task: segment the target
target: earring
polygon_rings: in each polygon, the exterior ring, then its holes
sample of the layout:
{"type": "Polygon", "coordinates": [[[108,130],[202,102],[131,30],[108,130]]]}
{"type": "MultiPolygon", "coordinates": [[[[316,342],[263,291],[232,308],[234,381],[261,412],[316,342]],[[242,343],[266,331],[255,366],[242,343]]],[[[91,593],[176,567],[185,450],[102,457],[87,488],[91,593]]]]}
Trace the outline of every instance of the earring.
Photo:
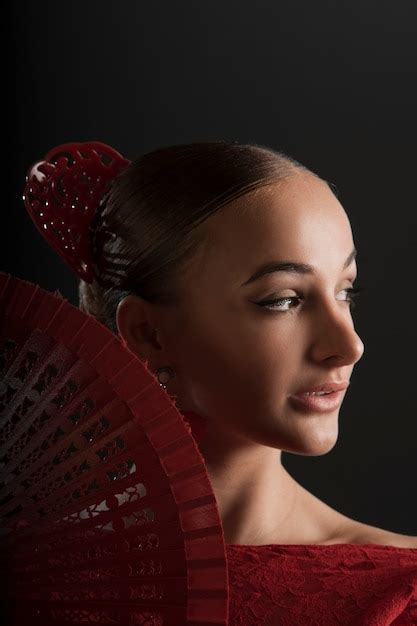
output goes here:
{"type": "Polygon", "coordinates": [[[169,367],[161,367],[163,368],[159,368],[156,372],[160,386],[164,388],[165,389],[167,388],[167,384],[169,381],[174,375],[174,374],[173,370],[169,367]]]}

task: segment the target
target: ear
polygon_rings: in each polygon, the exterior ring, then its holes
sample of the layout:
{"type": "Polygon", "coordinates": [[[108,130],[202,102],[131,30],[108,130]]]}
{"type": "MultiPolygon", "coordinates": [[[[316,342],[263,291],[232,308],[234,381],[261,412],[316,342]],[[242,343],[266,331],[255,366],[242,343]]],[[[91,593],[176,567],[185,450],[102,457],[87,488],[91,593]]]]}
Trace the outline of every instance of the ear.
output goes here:
{"type": "Polygon", "coordinates": [[[116,323],[120,337],[126,344],[130,350],[142,359],[148,359],[156,355],[162,348],[157,340],[154,330],[152,311],[152,305],[138,296],[128,295],[120,301],[117,308],[116,315],[116,323]]]}

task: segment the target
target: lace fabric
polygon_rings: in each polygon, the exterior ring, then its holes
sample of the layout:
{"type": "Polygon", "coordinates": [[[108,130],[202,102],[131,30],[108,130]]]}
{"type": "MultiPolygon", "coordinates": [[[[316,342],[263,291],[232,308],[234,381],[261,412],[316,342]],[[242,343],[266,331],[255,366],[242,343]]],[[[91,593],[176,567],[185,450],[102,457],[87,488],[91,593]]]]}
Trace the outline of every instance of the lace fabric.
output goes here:
{"type": "Polygon", "coordinates": [[[417,549],[403,548],[373,544],[293,545],[267,545],[253,546],[226,544],[229,578],[229,626],[412,626],[417,624],[417,549]]]}

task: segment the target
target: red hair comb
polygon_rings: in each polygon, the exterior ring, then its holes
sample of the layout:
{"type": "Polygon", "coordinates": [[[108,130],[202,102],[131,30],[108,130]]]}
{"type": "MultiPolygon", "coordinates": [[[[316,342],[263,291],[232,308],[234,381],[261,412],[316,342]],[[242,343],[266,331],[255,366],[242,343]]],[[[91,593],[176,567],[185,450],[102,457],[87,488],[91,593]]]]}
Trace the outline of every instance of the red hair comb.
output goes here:
{"type": "Polygon", "coordinates": [[[128,160],[108,145],[98,142],[85,142],[83,143],[68,143],[57,146],[48,152],[44,159],[33,164],[28,173],[23,197],[27,211],[41,234],[79,277],[90,283],[94,280],[94,261],[90,238],[90,229],[91,223],[104,196],[117,174],[129,164],[128,160]]]}

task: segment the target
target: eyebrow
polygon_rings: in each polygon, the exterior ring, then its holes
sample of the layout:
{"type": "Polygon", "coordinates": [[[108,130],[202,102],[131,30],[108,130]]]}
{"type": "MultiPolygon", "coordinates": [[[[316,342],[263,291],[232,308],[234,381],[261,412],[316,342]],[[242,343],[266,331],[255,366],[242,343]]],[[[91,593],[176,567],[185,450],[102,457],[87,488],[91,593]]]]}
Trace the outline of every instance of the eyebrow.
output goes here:
{"type": "MultiPolygon", "coordinates": [[[[274,261],[261,265],[254,274],[241,285],[241,287],[253,282],[265,274],[276,272],[287,272],[299,274],[316,274],[315,270],[312,266],[307,264],[289,261],[274,261]]],[[[357,251],[355,247],[347,258],[343,266],[343,270],[349,267],[357,255],[357,251]]]]}

